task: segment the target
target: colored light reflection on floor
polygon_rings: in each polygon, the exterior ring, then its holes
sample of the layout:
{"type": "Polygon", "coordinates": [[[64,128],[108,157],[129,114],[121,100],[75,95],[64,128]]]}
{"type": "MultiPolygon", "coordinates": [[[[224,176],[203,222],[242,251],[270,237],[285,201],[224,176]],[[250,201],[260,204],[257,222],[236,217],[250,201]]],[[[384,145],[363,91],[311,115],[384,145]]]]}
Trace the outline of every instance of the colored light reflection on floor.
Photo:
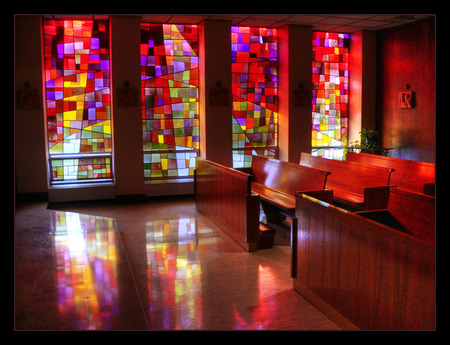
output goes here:
{"type": "Polygon", "coordinates": [[[146,223],[147,276],[148,280],[150,326],[159,329],[202,329],[202,297],[201,270],[197,255],[196,232],[195,218],[179,218],[168,220],[155,220],[146,223]]]}
{"type": "Polygon", "coordinates": [[[55,244],[57,271],[58,299],[58,306],[61,317],[71,319],[73,323],[73,329],[85,330],[106,329],[111,329],[111,323],[114,316],[118,314],[117,263],[115,232],[116,228],[115,220],[111,218],[85,215],[71,212],[57,211],[54,218],[55,244]]]}
{"type": "Polygon", "coordinates": [[[245,251],[230,238],[214,223],[196,211],[195,201],[190,200],[171,200],[128,205],[112,203],[57,209],[41,204],[26,204],[17,210],[15,229],[15,316],[16,328],[22,330],[208,330],[298,330],[341,329],[293,290],[290,275],[290,249],[288,241],[283,241],[283,234],[289,235],[289,226],[277,227],[277,237],[273,248],[250,253],[245,251]],[[84,212],[91,212],[100,216],[88,215],[84,212]]]}
{"type": "Polygon", "coordinates": [[[276,320],[277,315],[274,311],[274,304],[270,295],[270,293],[266,295],[265,291],[271,286],[276,284],[275,274],[270,267],[265,267],[259,264],[257,273],[258,281],[258,302],[256,306],[249,308],[249,312],[248,315],[244,315],[240,312],[238,307],[235,304],[233,310],[233,315],[236,321],[236,330],[259,330],[270,329],[271,324],[276,320]]]}

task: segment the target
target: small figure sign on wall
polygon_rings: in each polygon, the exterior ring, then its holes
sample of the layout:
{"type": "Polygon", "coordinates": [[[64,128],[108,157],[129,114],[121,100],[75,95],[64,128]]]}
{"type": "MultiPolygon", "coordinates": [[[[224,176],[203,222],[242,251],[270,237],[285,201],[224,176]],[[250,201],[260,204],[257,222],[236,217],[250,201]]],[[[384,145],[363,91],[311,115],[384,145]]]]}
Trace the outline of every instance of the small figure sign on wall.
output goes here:
{"type": "Polygon", "coordinates": [[[399,108],[413,108],[414,106],[414,92],[408,91],[404,91],[399,93],[399,108]]]}

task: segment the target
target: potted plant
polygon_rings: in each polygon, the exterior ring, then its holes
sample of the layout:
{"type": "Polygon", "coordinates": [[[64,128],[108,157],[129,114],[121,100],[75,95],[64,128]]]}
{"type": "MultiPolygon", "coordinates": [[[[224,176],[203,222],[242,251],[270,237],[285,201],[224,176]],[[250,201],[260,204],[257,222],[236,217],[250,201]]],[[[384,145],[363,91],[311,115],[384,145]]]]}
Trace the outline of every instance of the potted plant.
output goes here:
{"type": "Polygon", "coordinates": [[[381,141],[380,136],[378,132],[374,130],[367,130],[363,128],[359,133],[360,139],[353,142],[350,142],[349,147],[352,150],[358,152],[368,153],[380,155],[384,155],[384,151],[381,145],[381,141]]]}

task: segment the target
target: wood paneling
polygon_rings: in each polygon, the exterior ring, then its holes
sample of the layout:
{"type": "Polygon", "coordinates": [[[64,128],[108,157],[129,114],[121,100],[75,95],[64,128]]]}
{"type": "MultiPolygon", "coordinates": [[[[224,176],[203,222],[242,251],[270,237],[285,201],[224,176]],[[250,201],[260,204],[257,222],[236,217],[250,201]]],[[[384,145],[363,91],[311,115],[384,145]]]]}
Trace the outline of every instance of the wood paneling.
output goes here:
{"type": "Polygon", "coordinates": [[[313,156],[308,153],[302,152],[301,156],[300,165],[307,167],[328,171],[331,173],[327,179],[326,188],[333,190],[333,197],[341,203],[346,204],[356,209],[377,209],[386,207],[388,199],[390,177],[393,169],[389,168],[363,164],[355,162],[348,162],[340,161],[313,156]]]}
{"type": "Polygon", "coordinates": [[[385,156],[363,153],[347,152],[347,161],[356,162],[372,165],[393,168],[394,170],[391,175],[390,181],[390,185],[395,186],[398,188],[418,193],[428,194],[434,196],[435,172],[435,164],[433,163],[421,162],[385,156]]]}
{"type": "Polygon", "coordinates": [[[294,197],[296,192],[301,191],[319,191],[325,188],[326,183],[329,172],[325,169],[320,170],[315,168],[307,167],[297,164],[259,156],[253,156],[251,172],[254,176],[254,182],[279,191],[294,197]]]}
{"type": "Polygon", "coordinates": [[[435,68],[435,18],[431,18],[377,32],[377,88],[376,92],[377,96],[377,129],[381,133],[383,147],[393,147],[392,156],[394,157],[434,163],[436,151],[435,136],[436,126],[435,81],[436,77],[435,68]],[[415,95],[415,107],[408,109],[403,109],[398,107],[398,99],[400,91],[412,91],[415,95]],[[405,89],[408,84],[410,89],[405,89]]]}
{"type": "Polygon", "coordinates": [[[251,175],[232,169],[210,161],[197,157],[197,167],[195,173],[195,194],[197,209],[212,218],[234,239],[243,247],[249,251],[257,250],[257,244],[259,232],[259,195],[251,193],[251,175]]]}
{"type": "MultiPolygon", "coordinates": [[[[294,288],[301,293],[304,287],[328,303],[331,309],[338,311],[361,328],[377,330],[386,329],[435,329],[435,304],[434,245],[423,241],[419,238],[365,218],[357,213],[352,213],[304,195],[297,195],[296,215],[299,221],[296,234],[298,238],[297,267],[297,276],[294,280],[294,288]]],[[[416,205],[420,209],[420,203],[415,199],[416,205]]]]}
{"type": "Polygon", "coordinates": [[[244,171],[251,173],[254,179],[252,181],[252,192],[259,194],[262,201],[262,206],[269,221],[277,222],[280,210],[284,214],[292,218],[295,213],[295,194],[298,192],[304,193],[324,201],[331,202],[333,194],[331,190],[324,190],[329,172],[308,167],[304,167],[297,164],[259,156],[254,156],[252,162],[252,167],[244,171]]]}

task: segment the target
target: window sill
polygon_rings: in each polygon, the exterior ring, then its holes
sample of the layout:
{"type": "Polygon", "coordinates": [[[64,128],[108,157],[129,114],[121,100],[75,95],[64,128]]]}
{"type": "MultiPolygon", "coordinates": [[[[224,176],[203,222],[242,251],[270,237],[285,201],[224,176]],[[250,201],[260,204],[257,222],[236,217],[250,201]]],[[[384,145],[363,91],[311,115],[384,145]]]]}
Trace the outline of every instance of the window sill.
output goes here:
{"type": "Polygon", "coordinates": [[[192,177],[189,177],[185,178],[167,179],[163,179],[145,180],[145,182],[143,183],[151,185],[158,184],[173,184],[188,183],[192,183],[194,182],[194,178],[192,177]]]}
{"type": "Polygon", "coordinates": [[[75,189],[91,187],[97,187],[112,186],[116,185],[114,181],[105,181],[103,182],[98,182],[68,183],[54,184],[49,186],[49,190],[54,189],[75,189]]]}
{"type": "Polygon", "coordinates": [[[90,200],[115,199],[115,185],[114,180],[110,182],[84,183],[65,184],[49,186],[48,195],[49,202],[55,202],[78,201],[90,200]]]}
{"type": "Polygon", "coordinates": [[[185,195],[194,195],[194,180],[193,176],[188,178],[164,179],[146,180],[144,184],[145,195],[148,197],[159,196],[185,195]]]}

